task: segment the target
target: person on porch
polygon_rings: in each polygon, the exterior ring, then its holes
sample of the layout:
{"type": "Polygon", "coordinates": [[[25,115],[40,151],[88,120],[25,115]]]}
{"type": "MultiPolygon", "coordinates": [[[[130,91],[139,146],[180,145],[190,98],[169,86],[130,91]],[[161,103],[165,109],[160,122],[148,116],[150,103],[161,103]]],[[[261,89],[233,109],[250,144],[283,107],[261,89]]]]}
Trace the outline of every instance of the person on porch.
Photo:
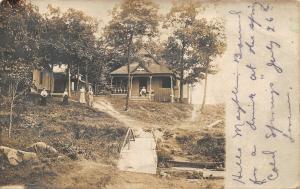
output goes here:
{"type": "Polygon", "coordinates": [[[43,89],[40,95],[41,95],[41,104],[42,106],[46,106],[46,99],[48,95],[48,94],[45,88],[43,88],[43,89]]]}
{"type": "Polygon", "coordinates": [[[147,93],[145,86],[143,86],[140,92],[140,96],[146,96],[146,91],[147,93]]]}

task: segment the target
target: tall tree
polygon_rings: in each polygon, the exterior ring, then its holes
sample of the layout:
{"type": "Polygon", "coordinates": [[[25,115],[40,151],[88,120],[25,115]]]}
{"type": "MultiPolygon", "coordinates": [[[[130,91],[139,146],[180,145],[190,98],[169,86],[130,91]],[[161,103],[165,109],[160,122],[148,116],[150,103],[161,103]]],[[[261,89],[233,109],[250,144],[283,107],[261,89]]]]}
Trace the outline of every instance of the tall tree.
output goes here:
{"type": "Polygon", "coordinates": [[[180,86],[180,102],[183,102],[183,88],[184,84],[190,84],[199,81],[199,79],[203,78],[203,75],[207,75],[210,62],[212,61],[214,57],[223,53],[225,49],[225,43],[224,28],[221,22],[216,21],[209,22],[203,18],[199,18],[200,14],[199,13],[201,6],[198,2],[194,1],[185,2],[179,1],[181,2],[174,2],[170,12],[167,15],[163,26],[172,32],[165,43],[165,48],[163,52],[163,56],[168,64],[175,72],[179,76],[180,86]]]}
{"type": "MultiPolygon", "coordinates": [[[[88,68],[94,54],[95,46],[97,41],[95,35],[97,31],[98,25],[97,21],[91,17],[86,15],[82,11],[78,11],[73,9],[68,9],[66,12],[62,13],[59,8],[48,6],[48,11],[45,16],[45,21],[43,25],[42,42],[40,50],[41,54],[40,55],[45,63],[49,64],[52,69],[54,65],[64,64],[69,66],[68,67],[67,73],[70,79],[69,74],[76,75],[82,74],[85,75],[87,85],[89,83],[88,78],[88,68]]],[[[69,82],[69,94],[70,92],[70,80],[69,82]]]]}
{"type": "Polygon", "coordinates": [[[222,55],[225,51],[226,47],[226,42],[224,25],[224,21],[219,21],[215,19],[209,23],[204,22],[200,22],[196,23],[196,24],[198,28],[202,28],[201,31],[197,30],[194,30],[192,34],[193,35],[195,40],[194,41],[193,47],[200,50],[199,52],[199,56],[201,57],[202,62],[200,68],[198,68],[198,72],[200,72],[203,76],[204,74],[204,86],[202,103],[201,108],[201,112],[204,108],[205,103],[206,99],[207,89],[208,74],[215,74],[217,71],[211,64],[214,59],[218,56],[222,55]]]}
{"type": "Polygon", "coordinates": [[[129,106],[130,77],[130,59],[134,53],[134,46],[137,39],[143,40],[144,41],[148,39],[156,36],[158,32],[157,28],[158,26],[158,7],[152,2],[148,0],[124,0],[121,5],[114,8],[112,12],[112,19],[109,23],[107,27],[105,27],[105,35],[109,44],[126,58],[128,75],[127,88],[127,93],[125,107],[125,111],[127,111],[129,106]]]}
{"type": "Polygon", "coordinates": [[[32,5],[23,1],[3,1],[0,5],[0,77],[1,95],[5,96],[10,105],[10,109],[9,138],[11,136],[13,117],[13,110],[15,106],[15,102],[23,93],[31,83],[31,73],[32,69],[38,66],[39,60],[36,52],[37,52],[39,40],[39,25],[42,19],[36,8],[32,5]]]}

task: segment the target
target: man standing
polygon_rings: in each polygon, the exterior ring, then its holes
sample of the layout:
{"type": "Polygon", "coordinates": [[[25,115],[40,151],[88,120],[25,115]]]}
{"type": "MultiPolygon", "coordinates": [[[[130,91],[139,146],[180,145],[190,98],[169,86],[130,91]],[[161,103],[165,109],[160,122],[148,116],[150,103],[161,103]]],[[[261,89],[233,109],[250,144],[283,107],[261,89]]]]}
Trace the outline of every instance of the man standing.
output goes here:
{"type": "Polygon", "coordinates": [[[43,88],[43,89],[40,95],[41,95],[41,104],[42,106],[46,106],[46,99],[48,95],[48,94],[45,88],[43,88]]]}

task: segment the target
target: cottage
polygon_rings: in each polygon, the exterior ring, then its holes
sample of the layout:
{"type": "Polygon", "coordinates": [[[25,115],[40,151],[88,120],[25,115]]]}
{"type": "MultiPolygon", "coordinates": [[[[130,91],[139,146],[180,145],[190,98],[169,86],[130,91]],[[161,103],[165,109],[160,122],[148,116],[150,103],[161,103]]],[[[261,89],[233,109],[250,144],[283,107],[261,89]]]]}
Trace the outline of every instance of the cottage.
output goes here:
{"type": "MultiPolygon", "coordinates": [[[[179,99],[180,90],[180,86],[179,88],[180,81],[176,79],[175,73],[171,70],[164,64],[157,61],[149,53],[144,50],[139,53],[140,58],[134,61],[130,65],[130,80],[131,86],[129,91],[129,95],[131,99],[147,99],[162,102],[173,102],[179,99]],[[143,87],[146,88],[146,97],[141,96],[140,93],[143,87]]],[[[112,95],[117,96],[123,96],[127,94],[127,87],[128,75],[127,64],[110,73],[111,81],[112,95]]],[[[185,102],[190,102],[190,88],[188,85],[184,85],[183,92],[183,97],[185,102]]]]}
{"type": "Polygon", "coordinates": [[[54,89],[54,76],[53,72],[52,72],[47,69],[34,69],[32,73],[32,79],[34,87],[32,87],[32,90],[36,90],[34,91],[39,92],[44,88],[48,91],[52,92],[54,89]]]}
{"type": "Polygon", "coordinates": [[[64,66],[54,66],[53,71],[52,71],[49,69],[37,69],[33,70],[33,83],[36,89],[34,89],[38,92],[42,90],[44,88],[51,93],[63,93],[65,90],[67,86],[67,80],[66,67],[64,66]]]}

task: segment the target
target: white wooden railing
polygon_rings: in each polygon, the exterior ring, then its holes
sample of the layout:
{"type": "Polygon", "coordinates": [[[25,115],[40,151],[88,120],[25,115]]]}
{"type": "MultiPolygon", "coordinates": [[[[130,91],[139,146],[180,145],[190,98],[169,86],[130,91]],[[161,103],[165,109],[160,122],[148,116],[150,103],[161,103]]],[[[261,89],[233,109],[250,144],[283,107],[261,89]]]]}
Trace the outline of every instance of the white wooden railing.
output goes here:
{"type": "Polygon", "coordinates": [[[131,128],[128,128],[125,138],[123,144],[121,148],[121,151],[128,143],[128,151],[130,148],[130,143],[131,141],[135,141],[135,137],[131,128]]]}

